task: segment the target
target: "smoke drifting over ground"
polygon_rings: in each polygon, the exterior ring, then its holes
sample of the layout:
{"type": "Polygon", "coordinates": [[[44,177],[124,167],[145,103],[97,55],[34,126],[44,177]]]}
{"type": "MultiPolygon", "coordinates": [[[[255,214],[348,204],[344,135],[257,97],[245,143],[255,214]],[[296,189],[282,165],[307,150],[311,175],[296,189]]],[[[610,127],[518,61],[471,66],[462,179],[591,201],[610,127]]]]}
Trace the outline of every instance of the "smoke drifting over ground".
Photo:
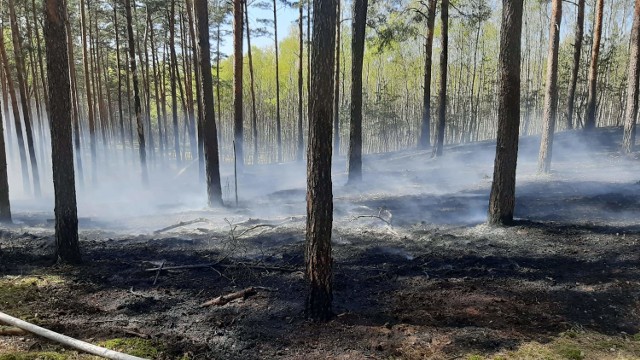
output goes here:
{"type": "MultiPolygon", "coordinates": [[[[220,209],[209,209],[206,205],[206,188],[199,179],[198,162],[190,160],[177,164],[175,160],[149,156],[149,185],[142,185],[137,149],[107,149],[99,147],[95,177],[89,153],[83,153],[84,177],[77,179],[78,214],[81,219],[81,228],[144,232],[159,228],[164,224],[200,216],[209,218],[214,226],[225,225],[225,218],[241,221],[250,218],[279,218],[306,215],[306,163],[292,163],[246,166],[238,180],[239,205],[235,206],[233,169],[230,163],[223,163],[221,171],[223,194],[227,207],[220,209]]],[[[334,157],[333,174],[335,205],[335,221],[352,221],[358,215],[376,215],[382,209],[388,211],[397,225],[425,224],[454,226],[479,224],[485,222],[496,142],[486,142],[448,146],[442,159],[432,159],[429,151],[410,150],[392,153],[367,155],[364,159],[364,183],[357,187],[346,187],[345,156],[334,157]]],[[[536,165],[539,143],[539,137],[521,137],[518,169],[516,217],[521,219],[578,222],[602,220],[623,221],[635,216],[639,210],[634,202],[640,196],[635,162],[617,155],[620,129],[605,129],[588,138],[579,132],[557,133],[553,151],[552,176],[537,176],[536,165]]],[[[46,220],[53,217],[53,204],[49,149],[38,149],[43,193],[37,200],[30,191],[24,193],[18,160],[18,152],[14,140],[9,163],[11,198],[16,225],[51,226],[46,220]]]]}

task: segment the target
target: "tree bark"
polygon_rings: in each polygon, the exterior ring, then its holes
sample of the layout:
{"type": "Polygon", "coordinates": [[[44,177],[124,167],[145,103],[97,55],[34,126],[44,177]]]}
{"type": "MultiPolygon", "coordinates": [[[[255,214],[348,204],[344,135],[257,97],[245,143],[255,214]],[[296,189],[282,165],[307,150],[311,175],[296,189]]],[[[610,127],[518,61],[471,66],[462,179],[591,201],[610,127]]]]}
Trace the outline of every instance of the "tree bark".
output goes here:
{"type": "Polygon", "coordinates": [[[44,30],[46,45],[47,71],[51,111],[51,132],[53,176],[55,199],[55,224],[56,250],[58,261],[64,263],[77,264],[81,262],[81,257],[78,238],[78,224],[76,200],[74,170],[71,119],[71,100],[69,64],[65,24],[66,18],[66,6],[64,0],[45,0],[45,23],[44,30]]]}
{"type": "Polygon", "coordinates": [[[550,173],[555,126],[557,114],[558,98],[557,79],[558,81],[558,58],[560,31],[562,18],[562,0],[552,0],[552,7],[549,38],[549,44],[547,66],[543,128],[538,164],[538,172],[546,174],[550,173]]]}
{"type": "Polygon", "coordinates": [[[256,101],[255,90],[255,82],[253,62],[252,52],[251,45],[251,39],[249,22],[248,13],[248,6],[246,1],[244,1],[244,11],[245,21],[246,31],[248,58],[249,63],[250,81],[251,107],[252,136],[253,138],[253,164],[258,164],[258,142],[257,119],[256,101]]]}
{"type": "Polygon", "coordinates": [[[12,134],[6,133],[5,135],[2,116],[2,112],[0,112],[0,223],[11,223],[11,212],[9,194],[8,174],[7,163],[7,158],[5,144],[5,137],[8,137],[12,134]]]}
{"type": "Polygon", "coordinates": [[[276,129],[278,158],[278,162],[283,162],[282,153],[282,137],[281,122],[280,99],[280,88],[279,65],[279,55],[278,40],[277,17],[277,0],[273,0],[273,9],[274,31],[275,59],[276,73],[275,72],[276,78],[276,129]]]}
{"type": "Polygon", "coordinates": [[[27,146],[31,165],[34,193],[36,197],[40,197],[41,193],[40,183],[34,143],[31,116],[31,112],[29,104],[29,99],[25,75],[25,65],[22,50],[22,37],[19,32],[16,13],[15,9],[14,0],[8,0],[12,34],[13,46],[15,58],[17,79],[20,94],[22,109],[22,114],[24,121],[25,133],[27,140],[27,146]]]}
{"type": "Polygon", "coordinates": [[[217,130],[215,119],[215,108],[213,94],[213,83],[211,71],[208,13],[207,0],[194,0],[194,5],[197,24],[197,33],[199,49],[200,71],[201,80],[198,85],[202,96],[203,112],[204,116],[203,127],[203,135],[204,151],[206,167],[206,177],[209,206],[219,206],[223,205],[220,177],[217,130]]]}
{"type": "Polygon", "coordinates": [[[0,30],[0,55],[2,59],[3,71],[5,75],[7,88],[11,102],[11,106],[16,134],[20,159],[21,171],[23,183],[23,189],[26,194],[30,192],[29,172],[28,167],[29,165],[24,140],[21,120],[15,88],[9,66],[8,58],[4,42],[4,32],[0,30]]]}
{"type": "Polygon", "coordinates": [[[597,0],[592,49],[588,80],[588,93],[587,106],[585,118],[585,130],[589,131],[592,130],[596,127],[597,105],[597,87],[598,65],[600,47],[602,27],[604,0],[597,0]]]}
{"type": "Polygon", "coordinates": [[[171,10],[169,16],[169,37],[170,59],[171,96],[172,106],[173,131],[174,143],[174,148],[176,157],[176,161],[179,167],[181,161],[180,143],[179,136],[178,117],[177,94],[177,83],[176,78],[177,76],[175,68],[177,67],[177,60],[175,48],[175,0],[171,0],[171,10]]]}
{"type": "Polygon", "coordinates": [[[233,47],[234,51],[233,68],[233,82],[234,96],[233,100],[234,116],[234,136],[237,164],[240,170],[242,169],[244,164],[243,141],[243,61],[243,0],[233,0],[233,47]]]}
{"type": "Polygon", "coordinates": [[[424,77],[423,109],[420,136],[418,146],[419,149],[427,149],[430,145],[430,139],[431,135],[430,131],[431,121],[431,93],[432,53],[437,0],[429,0],[429,6],[426,20],[427,24],[427,35],[425,41],[425,54],[424,77]]]}
{"type": "Polygon", "coordinates": [[[348,184],[354,184],[362,181],[362,104],[363,100],[362,89],[362,70],[363,64],[367,10],[368,4],[368,0],[354,0],[353,11],[352,36],[352,73],[351,102],[350,139],[348,169],[348,184]]]}
{"type": "Polygon", "coordinates": [[[521,41],[523,6],[523,0],[503,0],[503,8],[500,38],[499,71],[498,122],[497,144],[492,187],[490,197],[488,219],[489,224],[508,224],[512,222],[515,203],[515,192],[518,142],[520,119],[520,85],[521,41]]]}
{"type": "Polygon", "coordinates": [[[303,160],[304,147],[303,132],[304,111],[303,113],[304,106],[303,103],[304,96],[303,89],[303,79],[304,57],[304,29],[303,31],[304,15],[303,11],[304,5],[304,0],[299,0],[298,6],[299,10],[298,28],[299,32],[299,47],[298,70],[298,77],[297,81],[298,91],[298,102],[297,135],[297,147],[296,158],[298,162],[303,160]]]}
{"type": "Polygon", "coordinates": [[[447,81],[448,59],[448,25],[449,15],[448,17],[449,0],[442,0],[441,6],[442,36],[442,47],[440,59],[440,84],[438,100],[438,118],[436,138],[436,142],[433,152],[433,157],[438,157],[442,156],[444,143],[447,107],[447,81]]]}
{"type": "Polygon", "coordinates": [[[567,102],[566,125],[569,130],[574,127],[573,120],[575,99],[575,95],[579,73],[579,69],[582,49],[584,27],[585,7],[585,0],[578,0],[577,18],[575,32],[575,40],[573,58],[573,62],[567,102]]]}
{"type": "Polygon", "coordinates": [[[135,43],[132,22],[132,5],[130,0],[124,0],[125,11],[127,24],[127,28],[129,47],[129,51],[130,69],[132,77],[134,96],[134,106],[136,119],[138,140],[139,153],[142,175],[142,182],[147,185],[148,179],[146,157],[144,126],[141,111],[141,104],[139,92],[139,87],[138,76],[135,57],[135,43]]]}
{"type": "Polygon", "coordinates": [[[97,181],[97,154],[95,134],[95,125],[93,101],[91,86],[91,72],[89,66],[89,57],[87,33],[87,21],[85,5],[85,1],[80,1],[81,28],[81,32],[83,51],[83,61],[85,84],[85,92],[87,99],[87,107],[89,131],[89,136],[92,170],[92,181],[95,185],[97,181]]]}
{"type": "MultiPolygon", "coordinates": [[[[336,49],[334,73],[334,96],[333,109],[334,113],[333,124],[334,130],[333,147],[333,152],[336,156],[340,155],[340,82],[340,61],[341,57],[340,53],[341,47],[341,0],[336,0],[336,49]]],[[[300,1],[300,55],[299,78],[299,101],[300,115],[302,115],[302,61],[303,51],[302,40],[302,1],[300,1]]],[[[301,123],[299,123],[299,132],[302,133],[301,123]]]]}
{"type": "Polygon", "coordinates": [[[634,17],[632,28],[630,50],[630,57],[627,80],[627,99],[622,147],[622,152],[628,154],[634,151],[636,134],[636,119],[638,111],[639,82],[640,78],[640,0],[635,0],[634,17]]]}
{"type": "MultiPolygon", "coordinates": [[[[306,273],[309,283],[309,291],[306,303],[306,313],[309,318],[326,322],[332,315],[332,269],[331,238],[333,205],[331,171],[332,152],[333,76],[335,57],[336,0],[314,0],[314,8],[315,20],[313,26],[313,37],[311,58],[312,66],[312,85],[310,95],[310,109],[308,159],[307,170],[307,213],[305,258],[306,262],[306,273]]],[[[363,5],[366,10],[366,0],[363,5]]]]}

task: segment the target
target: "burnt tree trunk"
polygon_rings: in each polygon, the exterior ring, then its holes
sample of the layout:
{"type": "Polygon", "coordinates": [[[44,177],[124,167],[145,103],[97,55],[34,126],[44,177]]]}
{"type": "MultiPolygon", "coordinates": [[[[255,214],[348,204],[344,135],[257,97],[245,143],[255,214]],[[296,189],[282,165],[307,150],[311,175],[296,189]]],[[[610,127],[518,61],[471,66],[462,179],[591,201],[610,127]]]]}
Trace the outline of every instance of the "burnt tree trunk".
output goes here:
{"type": "Polygon", "coordinates": [[[174,138],[174,147],[177,165],[180,165],[181,161],[180,142],[179,136],[178,117],[177,92],[177,82],[176,78],[177,76],[175,68],[177,67],[177,58],[175,48],[175,0],[171,0],[171,10],[169,16],[169,32],[170,68],[171,95],[172,109],[173,136],[174,138]]]}
{"type": "Polygon", "coordinates": [[[208,201],[210,206],[219,206],[223,205],[220,177],[217,130],[215,119],[215,109],[213,93],[213,81],[211,71],[208,13],[207,0],[194,0],[195,16],[197,23],[197,36],[199,48],[199,53],[200,69],[199,73],[201,78],[198,85],[202,96],[203,112],[204,116],[203,127],[203,134],[204,152],[206,167],[206,178],[208,194],[208,201]]]}
{"type": "MultiPolygon", "coordinates": [[[[5,144],[5,133],[3,125],[2,112],[0,112],[0,223],[11,223],[11,212],[9,194],[7,160],[5,144]]],[[[7,132],[6,137],[9,137],[11,134],[7,132]]]]}
{"type": "Polygon", "coordinates": [[[71,118],[71,97],[69,65],[65,24],[66,18],[66,6],[64,0],[45,0],[45,21],[44,30],[46,49],[46,56],[50,110],[53,178],[55,198],[55,224],[56,250],[58,261],[64,263],[77,264],[81,262],[81,257],[78,238],[78,224],[74,172],[71,118]]]}
{"type": "Polygon", "coordinates": [[[296,159],[302,162],[304,149],[303,130],[304,113],[303,110],[304,107],[303,102],[303,78],[304,56],[304,33],[303,28],[304,16],[303,12],[304,4],[303,0],[299,0],[298,6],[299,10],[298,28],[299,32],[299,43],[298,74],[297,84],[298,88],[298,102],[297,135],[296,159]]]}
{"type": "Polygon", "coordinates": [[[635,146],[636,128],[636,118],[638,110],[638,99],[640,72],[640,0],[635,0],[634,17],[631,36],[630,53],[630,57],[627,81],[627,102],[625,116],[624,130],[622,148],[622,152],[627,154],[633,152],[635,146]]]}
{"type": "Polygon", "coordinates": [[[234,136],[236,156],[236,163],[241,170],[244,164],[243,145],[243,80],[243,0],[233,0],[233,47],[234,51],[233,70],[233,83],[234,95],[233,99],[234,117],[234,136]]]}
{"type": "Polygon", "coordinates": [[[275,59],[276,92],[276,130],[277,142],[278,162],[282,162],[282,138],[281,121],[280,98],[280,88],[279,65],[279,51],[278,42],[277,19],[277,0],[273,0],[273,9],[274,31],[275,59]]]}
{"type": "Polygon", "coordinates": [[[430,101],[431,97],[432,50],[433,46],[434,28],[435,21],[437,0],[429,0],[429,6],[426,20],[427,22],[427,35],[425,41],[425,52],[424,75],[423,111],[420,136],[418,144],[418,149],[427,149],[430,145],[430,139],[431,135],[430,131],[431,121],[431,105],[430,101]]]}
{"type": "Polygon", "coordinates": [[[444,143],[446,121],[447,97],[447,81],[448,59],[448,14],[449,0],[442,0],[441,7],[442,35],[442,47],[440,59],[440,84],[438,100],[438,117],[436,139],[436,143],[433,150],[433,156],[438,157],[442,156],[444,143]]]}
{"type": "Polygon", "coordinates": [[[520,119],[520,85],[521,41],[523,6],[523,0],[503,0],[503,10],[500,36],[498,106],[498,125],[496,153],[492,186],[489,205],[488,220],[489,224],[508,224],[512,222],[515,204],[515,192],[518,142],[520,119]]]}
{"type": "Polygon", "coordinates": [[[348,163],[348,184],[359,183],[362,179],[362,107],[363,100],[362,87],[362,73],[364,53],[366,22],[368,0],[354,0],[353,11],[352,36],[352,71],[351,106],[350,111],[351,115],[350,126],[349,156],[348,163]]]}
{"type": "Polygon", "coordinates": [[[326,322],[332,315],[332,267],[331,240],[333,205],[331,173],[332,146],[333,84],[334,79],[333,74],[335,54],[336,0],[314,0],[314,13],[313,36],[311,58],[313,72],[311,73],[310,109],[308,157],[307,170],[307,213],[305,258],[306,262],[306,275],[309,282],[309,291],[306,303],[306,313],[309,318],[326,322]]]}
{"type": "Polygon", "coordinates": [[[139,154],[141,164],[142,178],[143,183],[148,183],[148,177],[146,159],[145,139],[143,119],[141,112],[141,105],[138,75],[137,70],[135,56],[135,42],[132,24],[132,13],[130,0],[124,0],[129,48],[130,69],[132,77],[134,96],[134,107],[136,119],[138,140],[139,154]]]}
{"type": "Polygon", "coordinates": [[[257,119],[256,101],[255,90],[255,82],[253,62],[252,52],[251,45],[251,39],[249,22],[248,13],[248,6],[245,0],[244,5],[245,14],[244,12],[245,20],[246,31],[248,58],[249,63],[250,83],[251,105],[251,120],[252,126],[253,148],[253,164],[258,164],[258,142],[257,119]]]}
{"type": "Polygon", "coordinates": [[[597,104],[597,87],[598,65],[602,28],[604,0],[597,0],[596,9],[596,14],[594,28],[593,41],[591,57],[591,61],[589,69],[588,82],[588,95],[585,119],[585,131],[593,130],[596,126],[597,104]]]}
{"type": "Polygon", "coordinates": [[[547,66],[543,128],[538,163],[538,172],[546,174],[550,172],[552,155],[554,133],[557,114],[558,98],[557,79],[558,81],[558,58],[560,31],[562,16],[562,0],[553,0],[551,18],[549,37],[549,44],[547,66]]]}
{"type": "Polygon", "coordinates": [[[3,73],[4,71],[7,88],[11,102],[11,106],[18,145],[23,185],[23,189],[26,194],[30,192],[29,172],[28,167],[29,166],[24,140],[22,126],[16,93],[9,66],[8,58],[4,42],[4,32],[0,30],[0,56],[2,61],[3,73]]]}
{"type": "Polygon", "coordinates": [[[18,28],[17,18],[15,9],[14,0],[9,0],[9,11],[10,15],[11,29],[15,59],[17,80],[19,89],[21,104],[22,114],[24,121],[25,133],[27,140],[27,148],[29,153],[35,197],[39,197],[41,193],[39,174],[37,163],[36,156],[30,108],[29,103],[29,97],[27,89],[25,66],[22,50],[22,37],[18,28]]]}
{"type": "MultiPolygon", "coordinates": [[[[340,66],[341,34],[341,0],[336,0],[336,41],[334,77],[334,88],[333,109],[334,113],[333,118],[333,126],[334,130],[333,139],[333,152],[336,156],[340,156],[340,66]]],[[[303,48],[302,43],[302,22],[300,25],[300,56],[299,79],[299,98],[300,116],[302,113],[302,52],[303,48]]],[[[302,5],[300,5],[300,21],[302,21],[302,5]]]]}
{"type": "Polygon", "coordinates": [[[577,18],[575,32],[575,40],[573,58],[573,63],[571,73],[571,78],[569,86],[567,103],[566,122],[567,129],[572,129],[574,125],[573,121],[575,98],[575,94],[577,85],[581,55],[584,29],[585,5],[585,0],[578,0],[577,18]]]}
{"type": "Polygon", "coordinates": [[[83,54],[83,62],[85,85],[85,92],[87,99],[87,107],[89,131],[89,136],[92,170],[92,181],[95,185],[97,181],[97,154],[95,134],[95,124],[93,100],[91,88],[91,72],[89,66],[89,58],[87,24],[87,18],[86,14],[85,1],[80,1],[81,31],[83,54]]]}

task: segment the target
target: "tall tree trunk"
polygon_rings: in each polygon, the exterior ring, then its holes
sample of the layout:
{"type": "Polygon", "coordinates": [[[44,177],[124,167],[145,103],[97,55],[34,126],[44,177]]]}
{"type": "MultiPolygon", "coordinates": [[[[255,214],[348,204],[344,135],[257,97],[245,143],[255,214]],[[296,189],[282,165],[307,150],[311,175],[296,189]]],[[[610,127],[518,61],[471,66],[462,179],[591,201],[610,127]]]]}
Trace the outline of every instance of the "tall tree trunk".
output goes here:
{"type": "Polygon", "coordinates": [[[0,30],[0,55],[2,59],[2,65],[5,76],[7,88],[11,101],[11,106],[18,145],[23,185],[23,190],[26,194],[30,192],[29,173],[28,167],[29,165],[24,140],[22,126],[18,104],[16,93],[9,66],[8,58],[4,42],[4,32],[0,30]]]}
{"type": "Polygon", "coordinates": [[[278,40],[277,17],[277,0],[273,0],[273,9],[274,31],[275,55],[275,59],[276,73],[275,71],[276,79],[276,124],[278,155],[278,162],[283,162],[282,153],[282,137],[281,122],[280,99],[280,88],[279,65],[279,53],[278,40]]]}
{"type": "Polygon", "coordinates": [[[218,118],[222,123],[221,99],[221,93],[220,68],[221,54],[220,50],[221,36],[221,21],[217,22],[216,39],[216,97],[218,114],[218,118]]]}
{"type": "Polygon", "coordinates": [[[46,45],[47,71],[51,109],[51,128],[52,160],[55,200],[55,224],[56,250],[58,261],[65,263],[76,264],[81,262],[81,257],[78,238],[78,225],[74,171],[71,119],[71,100],[69,64],[65,24],[66,18],[66,6],[64,0],[45,0],[45,21],[44,30],[46,45]]]}
{"type": "Polygon", "coordinates": [[[307,213],[305,258],[306,262],[306,274],[309,281],[309,291],[306,303],[306,315],[314,320],[327,321],[332,315],[332,266],[331,243],[333,203],[331,174],[332,146],[333,84],[334,78],[333,74],[335,58],[336,0],[314,0],[314,12],[315,16],[311,59],[313,70],[310,97],[310,110],[307,176],[307,213]]]}
{"type": "Polygon", "coordinates": [[[72,109],[72,115],[74,139],[73,138],[74,144],[77,174],[76,180],[78,181],[81,189],[84,187],[84,173],[82,155],[81,146],[80,113],[78,95],[77,77],[75,65],[75,56],[73,40],[71,32],[70,21],[65,21],[65,25],[69,63],[72,109]]]}
{"type": "Polygon", "coordinates": [[[448,25],[449,15],[448,17],[449,0],[442,0],[441,7],[442,35],[442,47],[440,59],[440,84],[438,100],[438,118],[436,138],[436,142],[433,152],[433,157],[438,157],[442,156],[445,137],[446,116],[447,110],[447,81],[448,59],[448,25]]]}
{"type": "Polygon", "coordinates": [[[622,146],[622,152],[627,154],[633,152],[635,146],[636,128],[636,119],[638,111],[638,104],[640,72],[640,0],[635,0],[634,17],[632,28],[630,50],[630,57],[627,80],[627,101],[625,115],[624,132],[622,146]]]}
{"type": "MultiPolygon", "coordinates": [[[[37,57],[38,57],[38,67],[40,78],[41,83],[43,88],[43,92],[45,107],[47,114],[49,113],[49,103],[47,86],[44,71],[42,49],[41,44],[40,31],[40,27],[36,16],[37,12],[36,7],[35,0],[31,0],[33,20],[35,29],[37,57]]],[[[34,85],[36,80],[34,79],[34,85]]]]}
{"type": "Polygon", "coordinates": [[[25,75],[25,65],[21,49],[22,38],[18,29],[17,18],[15,9],[14,0],[9,0],[9,6],[11,27],[16,67],[17,80],[20,94],[22,109],[22,114],[24,121],[27,144],[31,166],[34,191],[35,196],[39,197],[41,193],[39,174],[36,157],[35,146],[33,136],[31,116],[27,86],[25,75]]]}
{"type": "Polygon", "coordinates": [[[139,155],[141,164],[142,180],[144,184],[148,184],[148,177],[146,159],[145,138],[143,121],[141,111],[141,105],[139,93],[138,75],[137,70],[135,56],[135,43],[132,22],[132,12],[130,0],[124,0],[129,47],[129,51],[130,69],[132,77],[134,96],[134,104],[137,128],[139,155]]]}
{"type": "Polygon", "coordinates": [[[181,161],[180,142],[179,137],[178,116],[177,95],[176,91],[177,83],[176,78],[177,76],[175,68],[177,67],[177,60],[175,48],[175,0],[171,0],[171,8],[169,22],[169,39],[170,61],[171,92],[171,93],[173,124],[174,148],[175,149],[176,161],[179,167],[181,161]]]}
{"type": "Polygon", "coordinates": [[[117,5],[118,1],[114,1],[113,5],[114,19],[114,27],[116,50],[116,71],[118,91],[118,102],[119,124],[120,136],[123,148],[123,152],[123,153],[127,153],[124,150],[126,146],[125,136],[124,119],[123,113],[122,90],[122,78],[121,69],[120,48],[119,31],[118,24],[117,5]]]}
{"type": "Polygon", "coordinates": [[[423,102],[423,109],[420,136],[418,146],[419,149],[427,149],[430,145],[430,140],[431,134],[430,130],[431,124],[431,93],[432,53],[437,0],[429,0],[429,5],[426,19],[427,33],[425,41],[424,85],[423,102]]]}
{"type": "Polygon", "coordinates": [[[234,113],[234,135],[237,163],[238,167],[242,169],[244,163],[243,148],[243,82],[243,4],[243,0],[233,0],[233,46],[234,50],[233,81],[234,97],[233,101],[234,113]]]}
{"type": "MultiPolygon", "coordinates": [[[[198,155],[199,173],[199,177],[203,182],[205,178],[205,166],[204,143],[203,124],[204,118],[201,87],[196,84],[196,101],[198,118],[197,116],[197,143],[198,147],[197,151],[198,155]]],[[[200,69],[200,63],[197,45],[198,39],[196,39],[196,30],[193,15],[193,8],[194,4],[191,0],[187,0],[187,16],[189,25],[190,43],[193,58],[194,74],[197,82],[201,80],[200,69]]],[[[208,12],[207,14],[207,24],[208,22],[208,12]]],[[[209,48],[209,44],[207,40],[207,45],[209,48]]],[[[212,71],[209,67],[209,73],[212,71]]]]}
{"type": "Polygon", "coordinates": [[[597,105],[597,87],[598,65],[602,28],[604,0],[597,0],[596,7],[596,12],[594,28],[592,49],[588,80],[588,93],[587,106],[585,118],[585,130],[589,131],[596,127],[597,105]]]}
{"type": "Polygon", "coordinates": [[[80,1],[81,30],[83,53],[83,61],[85,84],[85,92],[87,99],[87,108],[89,128],[89,136],[92,170],[92,181],[95,185],[97,181],[97,154],[95,134],[95,125],[93,99],[91,88],[91,71],[89,67],[89,55],[88,42],[87,21],[85,5],[85,1],[80,1]]]}
{"type": "MultiPolygon", "coordinates": [[[[148,48],[149,32],[149,21],[146,21],[146,28],[143,43],[143,49],[139,49],[139,53],[144,53],[144,59],[141,59],[142,70],[143,74],[144,82],[145,106],[145,113],[146,123],[148,128],[147,132],[148,136],[148,148],[149,156],[154,162],[155,158],[155,143],[153,133],[153,128],[151,120],[151,96],[150,83],[151,81],[149,67],[149,52],[148,48]]],[[[150,19],[148,4],[145,10],[147,19],[150,19]]]]}
{"type": "Polygon", "coordinates": [[[552,0],[552,7],[549,38],[549,48],[548,53],[544,111],[543,129],[538,164],[538,173],[550,173],[552,155],[553,141],[557,114],[558,98],[557,79],[558,81],[558,58],[560,31],[562,16],[562,0],[552,0]]]}
{"type": "MultiPolygon", "coordinates": [[[[181,36],[181,42],[184,79],[184,93],[180,92],[184,95],[185,118],[189,139],[190,151],[192,159],[196,159],[198,152],[198,143],[196,137],[196,133],[193,94],[192,89],[193,87],[191,67],[192,63],[189,59],[188,51],[189,47],[187,44],[189,43],[187,29],[189,26],[185,25],[184,13],[181,12],[180,20],[181,36]]],[[[182,86],[181,81],[179,86],[182,86]]],[[[191,20],[191,26],[193,23],[191,20]]]]}
{"type": "MultiPolygon", "coordinates": [[[[333,126],[334,130],[333,147],[333,151],[336,156],[340,156],[340,66],[341,34],[341,0],[336,0],[336,50],[334,73],[334,79],[333,126]]],[[[300,1],[300,59],[298,87],[299,87],[299,106],[300,118],[302,115],[302,60],[303,56],[302,35],[302,1],[300,1]]],[[[299,125],[300,136],[302,131],[301,121],[299,125]]],[[[302,160],[301,156],[299,160],[302,160]]]]}
{"type": "Polygon", "coordinates": [[[298,6],[299,8],[299,17],[298,22],[299,28],[299,41],[298,76],[298,108],[297,131],[297,136],[296,159],[301,162],[303,158],[304,148],[303,128],[304,114],[303,110],[304,108],[303,101],[304,97],[303,88],[303,79],[304,57],[304,33],[303,28],[304,20],[304,16],[303,12],[304,4],[303,0],[299,0],[298,6]]]}
{"type": "Polygon", "coordinates": [[[517,163],[518,143],[520,119],[520,87],[521,41],[523,6],[523,0],[503,0],[502,21],[500,35],[500,48],[498,72],[499,76],[498,119],[498,127],[493,179],[490,197],[488,219],[489,224],[507,224],[512,223],[515,203],[516,167],[517,163]]]}
{"type": "Polygon", "coordinates": [[[352,75],[351,102],[350,139],[348,169],[348,184],[359,183],[362,179],[362,105],[363,100],[362,89],[362,71],[364,55],[364,48],[368,0],[354,0],[353,13],[352,44],[352,75]]]}
{"type": "Polygon", "coordinates": [[[577,18],[575,32],[575,40],[573,58],[573,63],[571,73],[571,78],[569,86],[567,102],[566,123],[567,129],[572,129],[574,125],[573,122],[575,95],[577,85],[582,47],[584,27],[585,7],[585,0],[578,0],[577,18]]]}
{"type": "Polygon", "coordinates": [[[246,24],[245,24],[247,35],[247,47],[249,64],[250,80],[251,108],[252,112],[251,114],[253,145],[253,164],[258,164],[258,141],[257,118],[256,100],[255,91],[255,83],[251,42],[250,27],[248,15],[248,6],[246,1],[244,1],[245,19],[246,24]]]}
{"type": "Polygon", "coordinates": [[[217,130],[215,119],[215,108],[213,94],[213,84],[211,70],[208,13],[207,0],[196,0],[194,1],[197,24],[197,32],[199,48],[200,69],[199,73],[201,77],[198,85],[201,89],[204,118],[203,125],[203,136],[206,167],[206,177],[209,206],[220,206],[223,204],[220,178],[217,130]]]}
{"type": "Polygon", "coordinates": [[[8,174],[7,163],[7,158],[5,144],[5,137],[12,135],[7,132],[5,135],[2,116],[2,112],[0,112],[0,223],[11,223],[11,212],[9,194],[8,174]]]}
{"type": "MultiPolygon", "coordinates": [[[[163,111],[163,101],[159,88],[159,82],[161,81],[161,77],[159,73],[159,69],[157,55],[157,50],[154,38],[154,25],[152,21],[150,11],[147,14],[147,20],[149,28],[149,33],[151,50],[152,60],[152,66],[154,89],[154,93],[158,123],[158,136],[159,150],[161,161],[165,153],[163,125],[166,120],[163,111]]],[[[164,82],[160,85],[163,86],[164,82]]]]}

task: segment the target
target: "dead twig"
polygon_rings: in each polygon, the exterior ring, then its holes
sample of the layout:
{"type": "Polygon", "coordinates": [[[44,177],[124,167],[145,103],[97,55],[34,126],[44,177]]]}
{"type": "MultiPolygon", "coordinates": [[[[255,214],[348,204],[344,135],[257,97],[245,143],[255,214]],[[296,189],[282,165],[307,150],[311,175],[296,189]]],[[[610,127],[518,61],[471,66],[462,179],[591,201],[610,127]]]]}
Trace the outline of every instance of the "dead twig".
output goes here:
{"type": "Polygon", "coordinates": [[[378,219],[390,226],[392,226],[392,214],[387,210],[383,208],[380,208],[378,214],[376,215],[359,215],[352,218],[352,221],[354,221],[361,218],[373,218],[378,219]]]}
{"type": "Polygon", "coordinates": [[[222,295],[206,302],[200,305],[200,307],[217,306],[222,306],[234,300],[242,298],[245,299],[251,296],[256,294],[258,290],[269,291],[277,291],[277,289],[255,286],[256,287],[251,287],[232,293],[226,295],[222,295]]]}
{"type": "Polygon", "coordinates": [[[162,263],[159,268],[157,272],[152,285],[155,286],[157,282],[159,276],[166,262],[167,261],[163,260],[162,263]]]}
{"type": "Polygon", "coordinates": [[[182,221],[178,223],[158,230],[154,231],[154,234],[158,234],[177,228],[203,222],[208,222],[210,221],[204,218],[199,218],[194,220],[186,221],[182,221]]]}

